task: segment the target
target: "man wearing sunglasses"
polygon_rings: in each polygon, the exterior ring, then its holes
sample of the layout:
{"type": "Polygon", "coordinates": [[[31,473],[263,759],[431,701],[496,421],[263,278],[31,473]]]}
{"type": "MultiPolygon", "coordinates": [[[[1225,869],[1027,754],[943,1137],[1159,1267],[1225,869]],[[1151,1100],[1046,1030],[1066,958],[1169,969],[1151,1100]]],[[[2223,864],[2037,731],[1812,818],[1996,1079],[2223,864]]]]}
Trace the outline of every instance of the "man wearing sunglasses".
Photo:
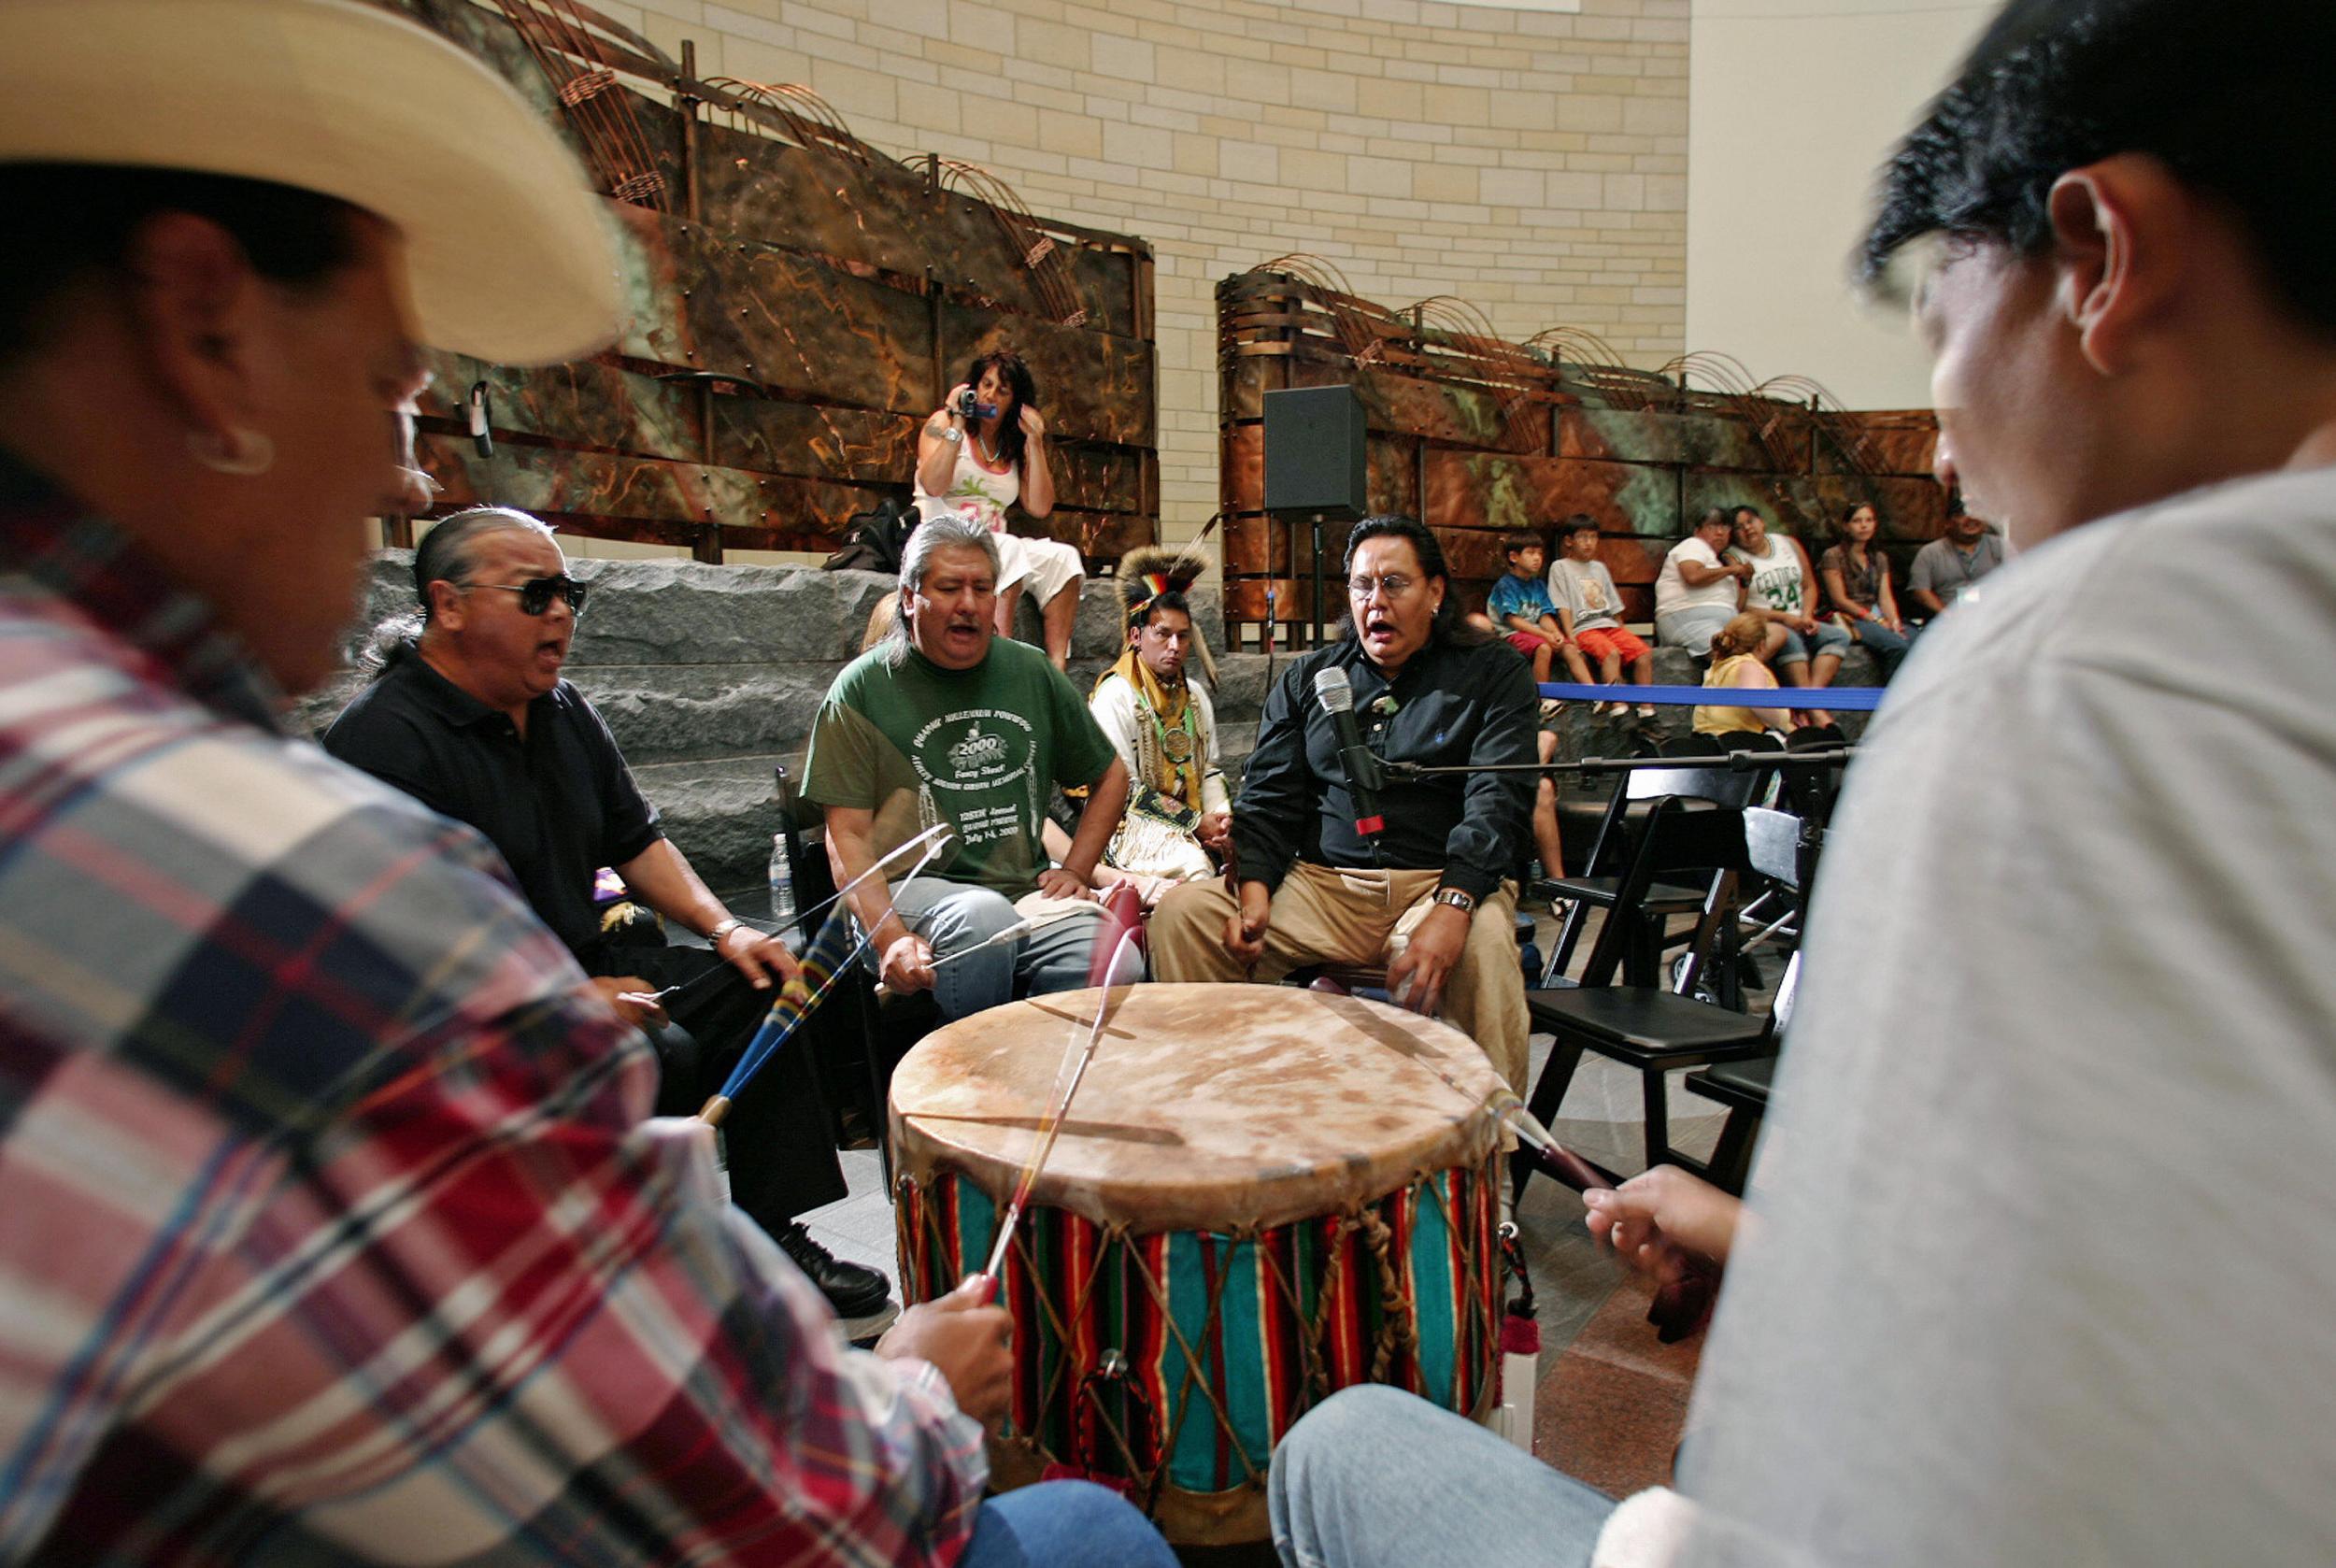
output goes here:
{"type": "MultiPolygon", "coordinates": [[[[665,1073],[659,1109],[674,1114],[696,1110],[746,1045],[767,1007],[771,987],[795,973],[786,948],[733,917],[663,834],[598,712],[561,673],[587,596],[546,525],[520,511],[480,506],[439,521],[424,538],[414,563],[423,619],[420,638],[392,644],[384,668],[324,734],[327,750],[480,831],[501,851],[534,911],[569,947],[609,1005],[658,1043],[665,1073]],[[708,940],[711,948],[616,946],[603,930],[591,890],[599,867],[614,867],[636,902],[708,940]],[[650,994],[687,984],[669,1019],[650,994]],[[733,984],[707,977],[726,961],[738,974],[733,984]]],[[[890,1294],[882,1274],[828,1254],[794,1217],[847,1194],[809,1058],[787,1052],[737,1101],[727,1128],[734,1200],[769,1231],[857,1333],[875,1328],[890,1294]]]]}

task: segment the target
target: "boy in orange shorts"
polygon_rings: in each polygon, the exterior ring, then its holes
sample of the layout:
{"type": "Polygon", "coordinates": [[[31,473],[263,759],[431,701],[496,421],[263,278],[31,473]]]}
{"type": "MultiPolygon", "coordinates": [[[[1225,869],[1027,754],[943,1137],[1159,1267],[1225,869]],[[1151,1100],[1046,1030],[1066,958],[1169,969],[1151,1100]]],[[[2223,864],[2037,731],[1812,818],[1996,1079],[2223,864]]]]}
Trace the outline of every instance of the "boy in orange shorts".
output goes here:
{"type": "MultiPolygon", "coordinates": [[[[1575,680],[1587,684],[1590,678],[1582,654],[1560,629],[1558,612],[1541,577],[1545,550],[1538,537],[1530,532],[1517,531],[1504,535],[1503,542],[1509,571],[1489,589],[1487,606],[1488,616],[1512,646],[1531,662],[1535,686],[1550,680],[1553,659],[1562,657],[1575,680]]],[[[1541,719],[1551,719],[1563,705],[1552,700],[1541,704],[1541,719]]]]}
{"type": "MultiPolygon", "coordinates": [[[[1621,624],[1619,592],[1607,566],[1597,559],[1600,528],[1589,515],[1576,513],[1560,525],[1559,540],[1560,557],[1549,571],[1548,591],[1561,632],[1589,658],[1598,660],[1600,682],[1617,684],[1626,660],[1635,685],[1652,684],[1652,657],[1647,646],[1621,624]]],[[[1592,712],[1611,711],[1618,715],[1629,709],[1625,702],[1597,705],[1592,712]]],[[[1654,706],[1640,702],[1636,708],[1640,718],[1654,718],[1654,706]]]]}

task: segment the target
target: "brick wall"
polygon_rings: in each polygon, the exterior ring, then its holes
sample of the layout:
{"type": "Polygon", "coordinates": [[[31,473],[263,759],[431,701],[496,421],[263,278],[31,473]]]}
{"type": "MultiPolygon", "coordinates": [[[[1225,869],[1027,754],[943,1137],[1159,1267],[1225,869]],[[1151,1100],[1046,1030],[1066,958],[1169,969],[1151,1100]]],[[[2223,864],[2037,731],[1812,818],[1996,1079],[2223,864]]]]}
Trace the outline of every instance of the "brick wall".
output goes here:
{"type": "Polygon", "coordinates": [[[1688,0],[1578,0],[1579,12],[1452,6],[1412,0],[1101,0],[1093,6],[1053,0],[593,0],[677,57],[684,38],[695,41],[700,75],[811,86],[866,140],[895,155],[934,151],[989,167],[1039,213],[1143,235],[1156,247],[1163,537],[1188,538],[1218,506],[1215,286],[1218,278],[1289,251],[1324,257],[1364,296],[1396,303],[1448,293],[1475,305],[1511,339],[1560,324],[1593,331],[1632,363],[1653,366],[1681,352],[1685,303],[1688,0]]]}

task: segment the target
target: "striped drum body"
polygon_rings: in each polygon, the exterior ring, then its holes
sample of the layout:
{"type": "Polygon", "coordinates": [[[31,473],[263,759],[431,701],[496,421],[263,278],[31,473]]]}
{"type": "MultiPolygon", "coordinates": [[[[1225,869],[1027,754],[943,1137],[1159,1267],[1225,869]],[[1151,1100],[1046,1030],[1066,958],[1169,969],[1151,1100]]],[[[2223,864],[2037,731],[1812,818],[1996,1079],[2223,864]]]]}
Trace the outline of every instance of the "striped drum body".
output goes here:
{"type": "MultiPolygon", "coordinates": [[[[1389,1382],[1474,1417],[1498,1404],[1498,1129],[1483,1106],[1502,1087],[1481,1051],[1456,1030],[1376,1004],[1284,988],[1147,985],[1132,988],[1112,1018],[1003,1268],[1003,1302],[1015,1315],[1018,1375],[1013,1414],[992,1454],[1002,1485],[1072,1473],[1123,1486],[1181,1544],[1252,1541],[1266,1535],[1263,1481],[1272,1447],[1303,1413],[1336,1389],[1364,1381],[1389,1382]]],[[[945,1294],[987,1258],[998,1218],[1036,1138],[1066,1047],[1094,1013],[1098,992],[1075,992],[998,1008],[939,1030],[902,1062],[892,1088],[903,1294],[911,1302],[945,1294]]]]}

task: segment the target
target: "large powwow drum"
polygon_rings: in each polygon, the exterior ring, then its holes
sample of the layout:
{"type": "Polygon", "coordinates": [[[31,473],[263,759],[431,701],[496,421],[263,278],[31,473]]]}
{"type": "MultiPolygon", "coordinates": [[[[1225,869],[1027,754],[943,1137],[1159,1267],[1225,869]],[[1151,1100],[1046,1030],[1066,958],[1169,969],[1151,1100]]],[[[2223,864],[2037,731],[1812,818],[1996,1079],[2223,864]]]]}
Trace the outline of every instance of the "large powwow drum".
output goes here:
{"type": "MultiPolygon", "coordinates": [[[[1452,1028],[1375,1003],[1263,986],[1147,985],[1130,988],[1112,1017],[1004,1264],[1001,1300],[1016,1319],[1017,1382],[1009,1424],[990,1447],[1001,1486],[1070,1473],[1124,1486],[1177,1543],[1260,1540],[1268,1533],[1263,1483],[1272,1448],[1302,1414],[1340,1387],[1388,1382],[1478,1418],[1499,1399],[1498,1127],[1485,1107],[1503,1087],[1478,1047],[1452,1028]]],[[[940,1029],[903,1060],[890,1090],[903,1293],[911,1303],[944,1295],[984,1263],[1074,1038],[1083,1038],[1101,994],[1090,990],[999,1007],[940,1029]]]]}

